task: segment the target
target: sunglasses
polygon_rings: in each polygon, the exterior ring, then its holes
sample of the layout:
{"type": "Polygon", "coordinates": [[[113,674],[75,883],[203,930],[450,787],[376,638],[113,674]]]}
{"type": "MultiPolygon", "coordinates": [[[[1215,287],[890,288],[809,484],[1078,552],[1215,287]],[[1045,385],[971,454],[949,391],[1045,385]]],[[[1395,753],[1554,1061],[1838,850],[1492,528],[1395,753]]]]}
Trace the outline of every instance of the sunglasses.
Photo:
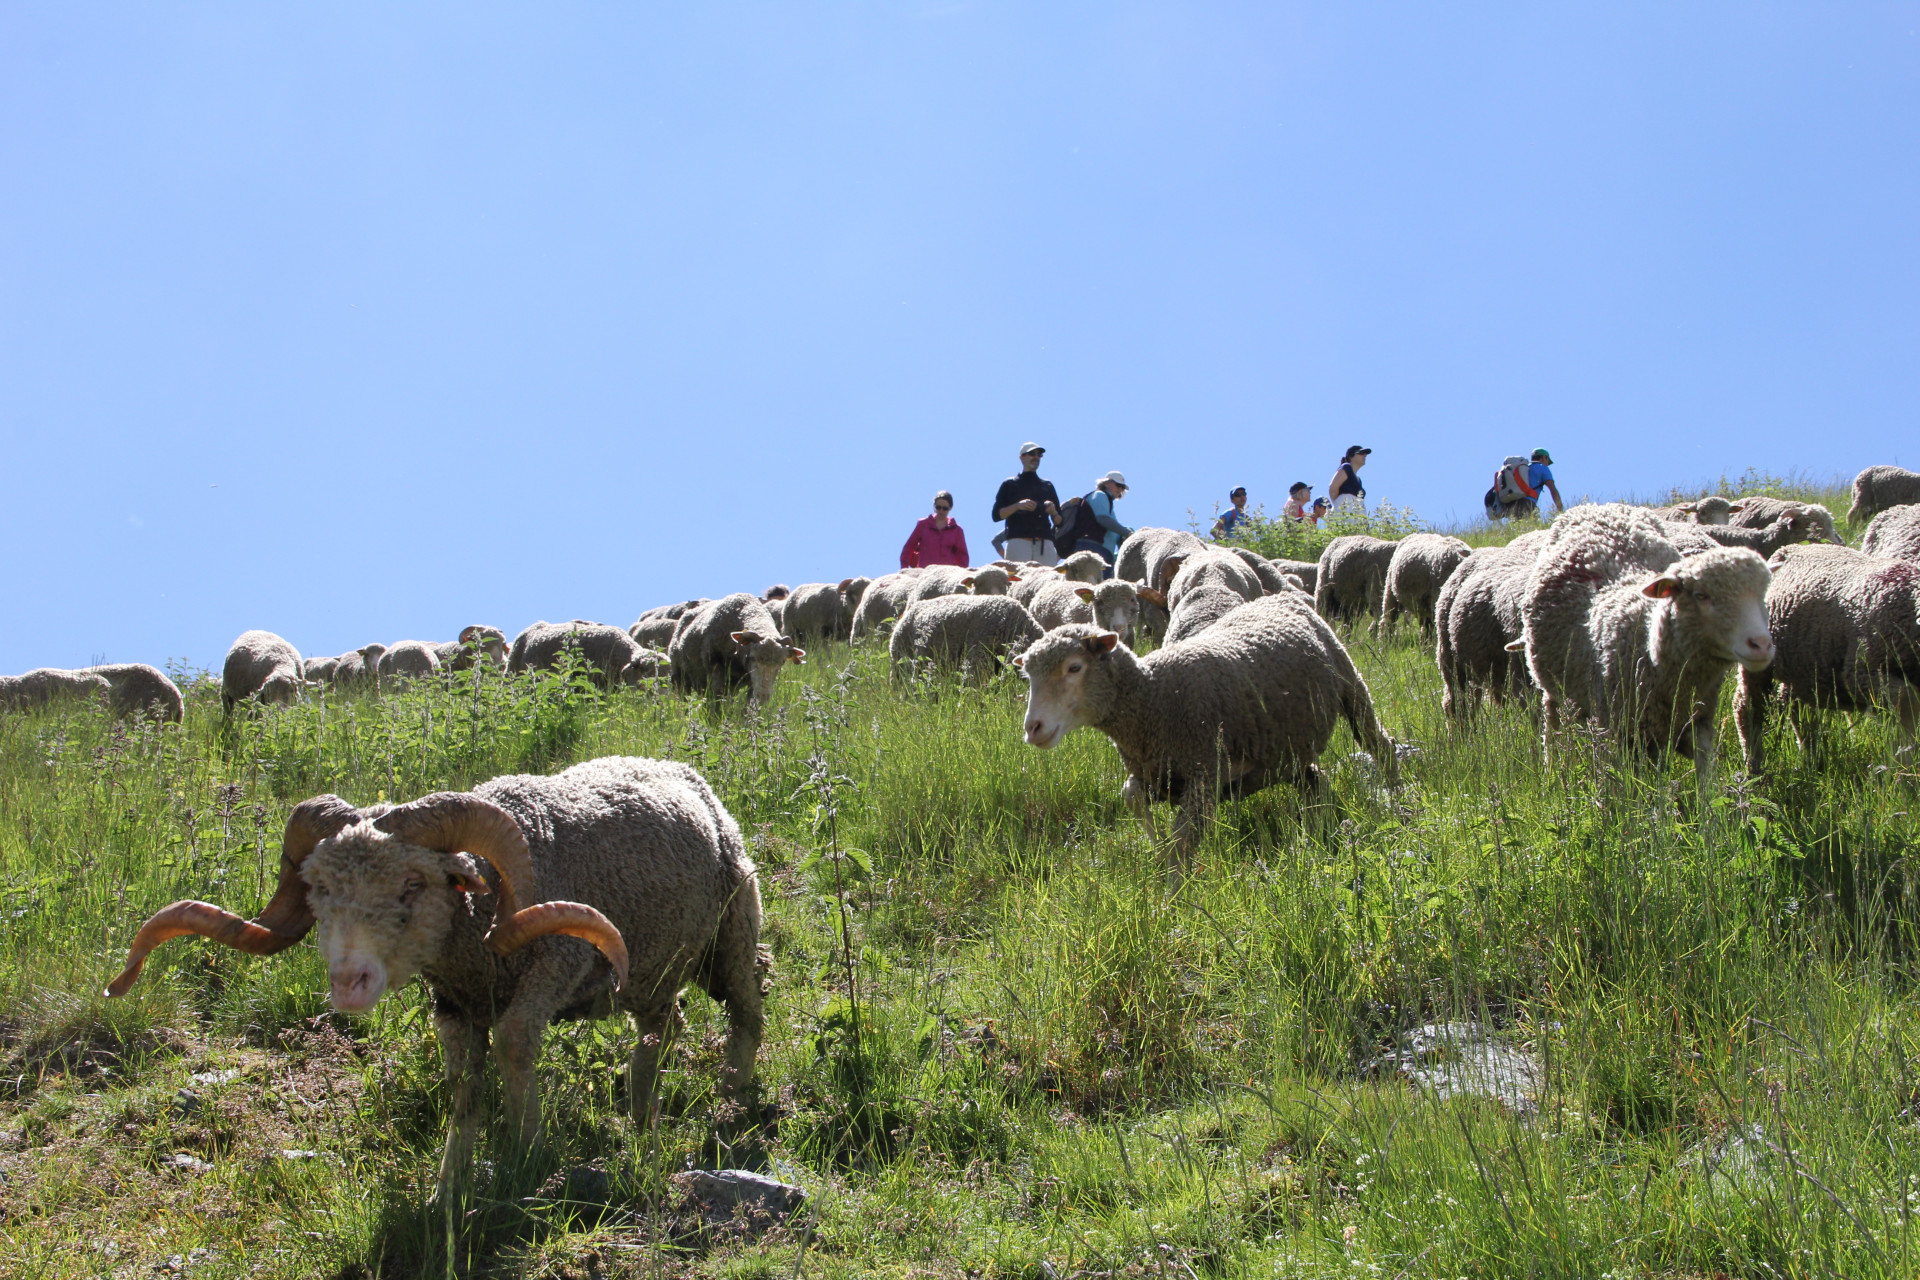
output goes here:
{"type": "Polygon", "coordinates": [[[947,512],[951,510],[951,506],[937,504],[934,508],[935,511],[941,513],[947,512]]]}

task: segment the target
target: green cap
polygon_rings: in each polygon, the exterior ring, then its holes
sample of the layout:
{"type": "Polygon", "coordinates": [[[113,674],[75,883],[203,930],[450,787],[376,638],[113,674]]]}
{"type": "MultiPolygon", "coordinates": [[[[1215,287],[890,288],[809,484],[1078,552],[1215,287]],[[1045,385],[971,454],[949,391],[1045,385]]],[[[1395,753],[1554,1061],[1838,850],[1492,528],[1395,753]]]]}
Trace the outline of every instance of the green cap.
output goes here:
{"type": "Polygon", "coordinates": [[[1533,452],[1531,456],[1533,460],[1542,461],[1550,465],[1554,462],[1546,448],[1536,448],[1533,452]]]}

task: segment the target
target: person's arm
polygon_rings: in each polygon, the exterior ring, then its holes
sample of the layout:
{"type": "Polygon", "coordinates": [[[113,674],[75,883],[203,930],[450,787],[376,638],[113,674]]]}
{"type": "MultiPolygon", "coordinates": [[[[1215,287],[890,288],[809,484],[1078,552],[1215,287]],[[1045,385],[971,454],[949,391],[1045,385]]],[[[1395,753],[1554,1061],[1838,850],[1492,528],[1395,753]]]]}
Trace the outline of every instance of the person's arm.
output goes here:
{"type": "Polygon", "coordinates": [[[1328,488],[1327,497],[1330,504],[1337,500],[1346,469],[1344,463],[1334,474],[1328,488]]]}
{"type": "Polygon", "coordinates": [[[1022,504],[1031,503],[1030,499],[1013,500],[1010,490],[1015,481],[1010,480],[1002,485],[996,497],[993,519],[997,522],[1004,521],[1017,512],[1032,508],[1022,504]]]}
{"type": "Polygon", "coordinates": [[[1224,514],[1217,518],[1213,525],[1209,536],[1218,542],[1224,535],[1223,528],[1227,517],[1224,514]]]}
{"type": "Polygon", "coordinates": [[[916,567],[919,563],[920,549],[924,531],[924,523],[917,523],[900,552],[900,568],[916,567]]]}
{"type": "Polygon", "coordinates": [[[1097,491],[1091,506],[1097,522],[1104,528],[1118,534],[1123,538],[1131,531],[1113,516],[1113,500],[1109,494],[1097,491]]]}
{"type": "Polygon", "coordinates": [[[1548,479],[1546,485],[1553,499],[1557,513],[1565,511],[1565,505],[1557,488],[1557,484],[1552,479],[1548,479]]]}
{"type": "Polygon", "coordinates": [[[971,561],[963,529],[956,521],[950,524],[956,535],[961,566],[969,565],[971,561]]]}
{"type": "Polygon", "coordinates": [[[1043,482],[1045,498],[1044,505],[1047,514],[1051,516],[1057,516],[1059,509],[1059,502],[1057,494],[1051,482],[1043,482]]]}

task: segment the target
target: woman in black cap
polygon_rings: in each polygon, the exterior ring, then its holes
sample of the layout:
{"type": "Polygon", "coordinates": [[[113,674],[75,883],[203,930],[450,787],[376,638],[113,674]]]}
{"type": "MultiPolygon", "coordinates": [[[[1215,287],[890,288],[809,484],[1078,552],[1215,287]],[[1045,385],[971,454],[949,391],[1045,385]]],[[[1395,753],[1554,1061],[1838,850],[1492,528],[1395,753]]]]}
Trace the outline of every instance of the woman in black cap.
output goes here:
{"type": "Polygon", "coordinates": [[[1332,513],[1336,515],[1350,512],[1365,515],[1365,490],[1358,476],[1358,470],[1365,465],[1371,452],[1370,448],[1352,444],[1346,452],[1329,485],[1328,495],[1332,502],[1332,513]]]}

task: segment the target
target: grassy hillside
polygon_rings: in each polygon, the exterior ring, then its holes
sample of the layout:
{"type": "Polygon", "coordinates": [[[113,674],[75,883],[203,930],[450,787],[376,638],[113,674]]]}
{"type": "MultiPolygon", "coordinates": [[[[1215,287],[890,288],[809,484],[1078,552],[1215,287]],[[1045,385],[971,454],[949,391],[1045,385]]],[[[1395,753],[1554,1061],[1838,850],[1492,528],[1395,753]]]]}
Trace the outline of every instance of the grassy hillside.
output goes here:
{"type": "Polygon", "coordinates": [[[1817,764],[1779,731],[1767,780],[1742,777],[1728,725],[1718,780],[1700,795],[1689,765],[1623,765],[1591,734],[1543,769],[1525,712],[1487,713],[1466,733],[1442,723],[1431,650],[1406,628],[1388,640],[1350,638],[1390,733],[1418,745],[1400,789],[1381,790],[1343,730],[1327,753],[1332,793],[1317,805],[1283,789],[1224,806],[1191,877],[1170,888],[1161,852],[1123,811],[1116,753],[1090,730],[1043,754],[1020,741],[1021,684],[888,686],[883,653],[840,648],[788,673],[769,715],[717,712],[654,689],[599,695],[575,679],[476,675],[381,696],[336,696],[221,726],[216,688],[194,682],[184,729],[124,728],[87,709],[0,719],[0,1254],[7,1275],[374,1275],[1905,1276],[1920,1271],[1919,1017],[1910,998],[1917,778],[1883,718],[1840,722],[1817,764]],[[666,1118],[649,1134],[624,1119],[624,1022],[558,1025],[541,1066],[550,1142],[531,1155],[490,1134],[468,1198],[449,1216],[426,1208],[444,1124],[439,1055],[417,987],[362,1020],[332,1015],[312,946],[260,960],[191,940],[164,947],[125,1001],[99,999],[141,917],[167,900],[197,895],[249,912],[265,899],[287,810],[321,790],[372,803],[609,753],[670,756],[699,766],[751,836],[777,965],[762,1066],[764,1125],[721,1151],[713,1122],[720,1018],[697,991],[668,1067],[666,1118]],[[698,1232],[668,1177],[689,1165],[757,1164],[808,1187],[813,1205],[791,1228],[754,1241],[698,1232]],[[1470,1023],[1506,1068],[1492,1093],[1450,1090],[1458,1049],[1392,1051],[1411,1028],[1470,1023]]]}

